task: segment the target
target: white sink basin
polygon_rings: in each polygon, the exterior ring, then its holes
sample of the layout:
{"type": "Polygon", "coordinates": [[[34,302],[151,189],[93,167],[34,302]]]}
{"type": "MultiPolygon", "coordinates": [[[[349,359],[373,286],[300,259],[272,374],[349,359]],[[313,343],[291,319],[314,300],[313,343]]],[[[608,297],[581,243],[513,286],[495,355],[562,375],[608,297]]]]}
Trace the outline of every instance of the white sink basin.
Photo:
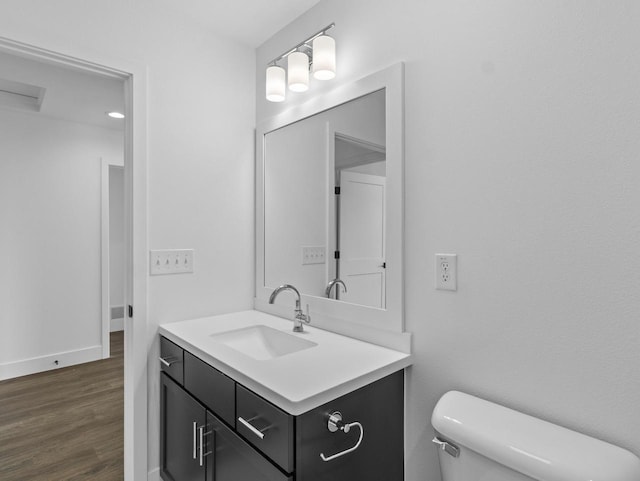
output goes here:
{"type": "Polygon", "coordinates": [[[244,328],[211,335],[212,339],[256,360],[267,360],[271,359],[316,346],[315,342],[309,341],[263,325],[255,325],[244,328]]]}

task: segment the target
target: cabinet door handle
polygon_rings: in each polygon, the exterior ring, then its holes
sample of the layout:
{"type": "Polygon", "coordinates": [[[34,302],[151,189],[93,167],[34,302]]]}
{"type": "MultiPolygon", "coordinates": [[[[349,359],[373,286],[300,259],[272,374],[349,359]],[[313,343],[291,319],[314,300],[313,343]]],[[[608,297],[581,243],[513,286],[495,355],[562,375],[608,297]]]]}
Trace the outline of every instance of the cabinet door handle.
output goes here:
{"type": "Polygon", "coordinates": [[[241,417],[238,417],[238,421],[241,423],[254,434],[261,439],[265,438],[264,437],[264,433],[263,433],[256,428],[247,421],[241,417]]]}
{"type": "Polygon", "coordinates": [[[208,455],[212,454],[212,450],[206,453],[202,452],[204,451],[204,435],[212,434],[212,430],[206,433],[204,433],[204,426],[199,428],[198,427],[199,435],[199,464],[201,467],[204,466],[204,457],[208,456],[208,455]]]}
{"type": "Polygon", "coordinates": [[[193,423],[193,460],[197,459],[197,423],[195,420],[193,423]]]}

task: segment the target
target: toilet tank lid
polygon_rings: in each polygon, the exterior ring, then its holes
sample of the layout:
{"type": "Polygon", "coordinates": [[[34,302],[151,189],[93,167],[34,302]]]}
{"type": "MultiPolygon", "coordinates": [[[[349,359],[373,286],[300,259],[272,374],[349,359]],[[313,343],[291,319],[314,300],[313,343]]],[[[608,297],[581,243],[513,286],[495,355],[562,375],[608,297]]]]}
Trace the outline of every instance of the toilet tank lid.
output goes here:
{"type": "Polygon", "coordinates": [[[456,391],[450,391],[441,398],[434,409],[431,421],[435,430],[452,443],[460,445],[511,469],[533,478],[548,481],[640,481],[640,459],[625,449],[482,399],[456,391]]]}

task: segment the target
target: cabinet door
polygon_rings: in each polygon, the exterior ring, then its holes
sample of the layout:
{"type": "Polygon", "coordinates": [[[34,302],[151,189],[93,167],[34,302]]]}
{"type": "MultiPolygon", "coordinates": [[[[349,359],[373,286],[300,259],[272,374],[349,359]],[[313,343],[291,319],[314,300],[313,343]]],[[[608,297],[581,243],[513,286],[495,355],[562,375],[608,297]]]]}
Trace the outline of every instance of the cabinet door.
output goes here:
{"type": "Polygon", "coordinates": [[[403,439],[404,414],[403,372],[399,371],[382,379],[327,403],[296,418],[296,481],[400,481],[404,480],[403,439]],[[357,444],[361,431],[357,426],[352,427],[347,434],[342,431],[332,432],[328,430],[328,415],[336,411],[340,412],[345,423],[358,422],[363,426],[362,442],[356,450],[324,462],[320,455],[328,457],[345,452],[357,444]]]}
{"type": "Polygon", "coordinates": [[[201,466],[199,455],[199,433],[198,429],[205,426],[206,418],[206,411],[201,405],[165,374],[161,372],[161,476],[166,481],[205,481],[205,463],[201,466]]]}
{"type": "Polygon", "coordinates": [[[214,471],[210,474],[215,481],[293,481],[293,476],[286,475],[268,461],[257,451],[232,431],[224,423],[208,412],[208,424],[212,429],[208,445],[209,450],[213,450],[213,458],[209,457],[209,469],[214,471]]]}

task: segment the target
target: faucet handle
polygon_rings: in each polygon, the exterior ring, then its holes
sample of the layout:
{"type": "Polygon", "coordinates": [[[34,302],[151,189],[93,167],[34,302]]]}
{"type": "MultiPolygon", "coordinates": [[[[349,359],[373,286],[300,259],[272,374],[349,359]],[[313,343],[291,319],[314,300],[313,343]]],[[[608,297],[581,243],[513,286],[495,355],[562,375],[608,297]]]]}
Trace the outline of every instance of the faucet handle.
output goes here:
{"type": "Polygon", "coordinates": [[[311,318],[309,314],[309,306],[307,303],[306,310],[306,314],[302,312],[302,310],[298,308],[295,312],[296,312],[294,320],[294,325],[293,332],[303,332],[303,322],[308,324],[311,322],[311,318]]]}

